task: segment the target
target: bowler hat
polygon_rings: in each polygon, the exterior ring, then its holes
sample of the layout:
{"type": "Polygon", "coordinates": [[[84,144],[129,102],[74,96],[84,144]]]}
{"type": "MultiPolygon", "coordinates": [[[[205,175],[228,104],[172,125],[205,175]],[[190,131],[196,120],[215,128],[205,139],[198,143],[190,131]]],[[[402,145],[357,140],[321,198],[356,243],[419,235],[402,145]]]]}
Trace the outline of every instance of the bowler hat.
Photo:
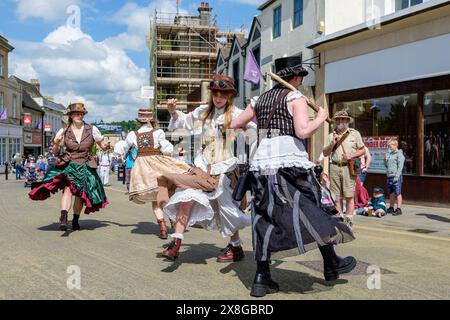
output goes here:
{"type": "Polygon", "coordinates": [[[138,112],[138,118],[136,119],[138,122],[145,123],[149,122],[154,120],[153,115],[153,111],[150,109],[139,109],[138,112]]]}
{"type": "Polygon", "coordinates": [[[88,113],[86,109],[84,104],[82,103],[71,103],[68,107],[67,114],[69,115],[75,112],[80,112],[84,114],[85,115],[88,113]]]}
{"type": "Polygon", "coordinates": [[[208,87],[209,90],[216,91],[230,92],[231,93],[235,96],[237,96],[237,92],[235,86],[235,82],[233,78],[220,74],[216,74],[213,78],[208,87]]]}

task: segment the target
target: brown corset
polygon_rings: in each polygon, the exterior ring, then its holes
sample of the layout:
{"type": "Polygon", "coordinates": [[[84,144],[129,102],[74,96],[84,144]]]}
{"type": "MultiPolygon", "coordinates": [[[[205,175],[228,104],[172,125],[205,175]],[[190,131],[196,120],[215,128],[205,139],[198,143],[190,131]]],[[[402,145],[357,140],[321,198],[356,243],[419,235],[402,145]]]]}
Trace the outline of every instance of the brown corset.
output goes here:
{"type": "Polygon", "coordinates": [[[162,154],[159,149],[155,149],[154,147],[154,143],[153,130],[152,131],[143,133],[135,132],[137,140],[137,150],[138,154],[137,155],[138,157],[143,156],[147,156],[162,155],[162,154]]]}
{"type": "Polygon", "coordinates": [[[79,165],[86,161],[87,161],[89,166],[93,168],[97,167],[95,159],[90,155],[91,147],[94,145],[95,141],[93,137],[93,131],[92,126],[88,124],[84,124],[84,128],[81,139],[80,143],[77,142],[75,135],[70,127],[66,131],[64,136],[64,140],[66,148],[66,157],[73,161],[79,165]]]}

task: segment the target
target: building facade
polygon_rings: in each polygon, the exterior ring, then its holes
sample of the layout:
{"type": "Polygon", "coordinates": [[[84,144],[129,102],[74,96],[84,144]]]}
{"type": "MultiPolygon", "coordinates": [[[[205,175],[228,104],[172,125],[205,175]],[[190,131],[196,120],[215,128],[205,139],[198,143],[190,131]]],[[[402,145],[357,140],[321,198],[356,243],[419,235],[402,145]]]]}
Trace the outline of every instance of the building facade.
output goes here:
{"type": "MultiPolygon", "coordinates": [[[[321,65],[317,72],[316,98],[329,108],[331,114],[346,107],[355,118],[354,126],[361,133],[372,154],[373,160],[366,187],[385,186],[386,177],[383,162],[384,154],[387,150],[386,141],[393,137],[397,138],[406,157],[403,195],[407,200],[450,204],[450,61],[448,54],[450,47],[450,1],[439,0],[419,1],[374,0],[365,2],[359,17],[343,11],[341,19],[347,23],[332,22],[325,26],[326,34],[309,42],[308,47],[321,56],[321,65]]],[[[324,140],[318,139],[314,142],[316,156],[322,148],[324,140]]],[[[331,10],[336,8],[326,6],[327,16],[333,16],[331,10]]],[[[350,6],[362,1],[346,1],[350,6]]],[[[330,128],[325,126],[323,136],[327,135],[330,128]]]]}
{"type": "Polygon", "coordinates": [[[2,116],[0,120],[0,172],[3,173],[5,168],[4,167],[5,162],[10,162],[16,153],[23,153],[23,133],[20,121],[21,113],[21,93],[20,89],[15,83],[10,81],[8,77],[8,54],[15,49],[9,44],[8,40],[0,36],[0,113],[2,116]]]}
{"type": "Polygon", "coordinates": [[[44,112],[43,128],[44,132],[43,143],[44,150],[46,151],[51,144],[53,138],[59,130],[63,127],[63,123],[62,119],[65,114],[66,109],[64,106],[53,101],[53,97],[38,97],[34,98],[35,102],[41,107],[44,112]]]}
{"type": "Polygon", "coordinates": [[[212,78],[216,64],[216,60],[219,48],[223,46],[228,47],[236,32],[220,32],[215,21],[211,18],[212,9],[207,2],[202,2],[198,10],[199,16],[174,14],[157,12],[151,22],[148,40],[148,46],[150,50],[150,85],[155,88],[155,97],[154,104],[161,127],[164,129],[170,118],[167,108],[167,101],[172,98],[177,98],[179,110],[191,111],[200,105],[208,103],[209,99],[208,85],[212,78]]]}

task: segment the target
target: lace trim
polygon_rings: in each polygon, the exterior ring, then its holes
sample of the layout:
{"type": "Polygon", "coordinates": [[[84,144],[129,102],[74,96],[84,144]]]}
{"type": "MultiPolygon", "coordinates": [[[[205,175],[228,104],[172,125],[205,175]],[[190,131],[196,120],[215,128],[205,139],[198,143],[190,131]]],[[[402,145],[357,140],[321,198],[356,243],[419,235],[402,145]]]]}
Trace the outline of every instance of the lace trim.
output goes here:
{"type": "Polygon", "coordinates": [[[255,171],[271,169],[277,169],[287,167],[298,167],[308,169],[314,167],[314,163],[302,157],[298,158],[298,154],[288,154],[290,155],[273,156],[269,158],[253,160],[250,166],[250,171],[255,171]]]}

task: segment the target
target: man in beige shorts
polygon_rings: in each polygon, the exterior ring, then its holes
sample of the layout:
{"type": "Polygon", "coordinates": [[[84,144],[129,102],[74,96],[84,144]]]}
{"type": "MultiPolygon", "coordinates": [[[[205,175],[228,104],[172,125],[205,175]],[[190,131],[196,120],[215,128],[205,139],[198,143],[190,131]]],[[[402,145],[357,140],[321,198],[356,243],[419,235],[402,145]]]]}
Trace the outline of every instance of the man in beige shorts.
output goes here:
{"type": "Polygon", "coordinates": [[[348,127],[353,120],[346,110],[336,112],[332,120],[335,122],[335,129],[328,137],[324,147],[323,153],[325,157],[331,156],[330,167],[331,192],[337,197],[336,208],[341,214],[343,213],[342,206],[343,199],[346,198],[346,220],[351,223],[354,213],[354,198],[357,175],[351,175],[349,167],[349,161],[358,158],[365,154],[364,144],[360,133],[356,130],[348,127]],[[337,144],[347,131],[348,134],[341,144],[337,144]]]}

